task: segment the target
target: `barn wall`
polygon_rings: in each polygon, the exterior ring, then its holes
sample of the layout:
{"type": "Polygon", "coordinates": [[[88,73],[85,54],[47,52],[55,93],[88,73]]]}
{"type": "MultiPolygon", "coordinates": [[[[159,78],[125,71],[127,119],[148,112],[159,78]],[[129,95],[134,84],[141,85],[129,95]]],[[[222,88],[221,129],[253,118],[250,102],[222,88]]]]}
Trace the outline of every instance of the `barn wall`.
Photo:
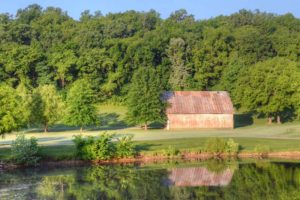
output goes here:
{"type": "Polygon", "coordinates": [[[183,128],[181,129],[190,128],[234,128],[234,125],[233,114],[168,114],[168,120],[167,129],[176,129],[183,128]]]}

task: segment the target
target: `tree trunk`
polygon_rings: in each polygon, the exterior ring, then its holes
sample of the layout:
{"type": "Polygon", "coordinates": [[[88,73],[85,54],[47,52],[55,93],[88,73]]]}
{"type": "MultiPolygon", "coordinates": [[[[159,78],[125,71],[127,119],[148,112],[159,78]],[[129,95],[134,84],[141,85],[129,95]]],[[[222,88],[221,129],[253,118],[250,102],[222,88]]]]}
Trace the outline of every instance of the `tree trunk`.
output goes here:
{"type": "Polygon", "coordinates": [[[148,126],[146,122],[144,125],[144,130],[148,130],[148,126]]]}
{"type": "Polygon", "coordinates": [[[281,119],[279,115],[277,115],[277,124],[281,124],[281,119]]]}
{"type": "Polygon", "coordinates": [[[44,126],[44,133],[47,133],[48,131],[48,123],[45,123],[44,126]]]}
{"type": "Polygon", "coordinates": [[[63,89],[65,85],[65,80],[63,76],[61,79],[61,85],[63,89]]]}
{"type": "Polygon", "coordinates": [[[268,119],[268,124],[271,125],[272,123],[272,117],[269,116],[268,119]]]}
{"type": "Polygon", "coordinates": [[[80,133],[84,132],[83,131],[83,127],[80,127],[80,133]]]}

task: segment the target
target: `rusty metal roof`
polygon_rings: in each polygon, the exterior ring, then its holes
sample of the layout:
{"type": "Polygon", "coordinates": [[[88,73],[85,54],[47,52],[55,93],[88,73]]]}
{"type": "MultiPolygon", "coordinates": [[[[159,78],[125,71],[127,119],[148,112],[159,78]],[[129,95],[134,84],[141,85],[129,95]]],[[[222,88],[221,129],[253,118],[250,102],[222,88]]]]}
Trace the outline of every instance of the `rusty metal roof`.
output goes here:
{"type": "Polygon", "coordinates": [[[169,104],[167,110],[167,114],[233,114],[234,110],[233,109],[233,105],[230,98],[229,94],[225,91],[176,91],[174,92],[166,92],[164,95],[164,99],[166,99],[169,104]]]}

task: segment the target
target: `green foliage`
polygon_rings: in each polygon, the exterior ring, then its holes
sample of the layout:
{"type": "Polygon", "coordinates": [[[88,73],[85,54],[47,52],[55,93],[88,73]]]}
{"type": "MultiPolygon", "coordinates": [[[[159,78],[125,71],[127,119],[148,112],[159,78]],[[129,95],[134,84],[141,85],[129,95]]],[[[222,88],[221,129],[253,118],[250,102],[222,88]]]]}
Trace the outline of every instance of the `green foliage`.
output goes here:
{"type": "Polygon", "coordinates": [[[164,101],[163,103],[162,96],[162,89],[159,82],[156,71],[150,68],[140,68],[134,75],[130,88],[127,99],[128,109],[127,118],[129,122],[136,124],[143,124],[146,130],[148,123],[158,121],[156,122],[160,122],[164,121],[165,117],[164,113],[166,105],[164,101]]]}
{"type": "Polygon", "coordinates": [[[225,152],[230,154],[234,154],[238,153],[240,148],[238,143],[237,143],[232,139],[228,139],[226,143],[226,145],[225,152]]]}
{"type": "Polygon", "coordinates": [[[2,134],[16,130],[17,130],[23,126],[26,121],[25,116],[26,118],[26,113],[23,112],[24,108],[22,102],[22,97],[17,94],[15,89],[12,88],[6,85],[0,84],[0,134],[2,134]]]}
{"type": "Polygon", "coordinates": [[[234,91],[234,96],[235,102],[238,106],[243,107],[249,111],[253,111],[261,115],[269,117],[281,116],[291,110],[297,109],[297,105],[294,101],[295,96],[298,96],[300,85],[300,70],[298,63],[284,58],[275,58],[263,62],[259,62],[244,72],[239,78],[237,82],[237,86],[234,91]]]}
{"type": "Polygon", "coordinates": [[[262,157],[267,157],[267,156],[270,151],[270,147],[268,145],[264,145],[259,144],[258,146],[257,144],[254,148],[254,152],[257,153],[262,157]]]}
{"type": "Polygon", "coordinates": [[[132,140],[133,138],[132,134],[131,136],[124,136],[118,139],[117,143],[115,145],[116,153],[115,153],[118,158],[131,157],[135,155],[136,154],[135,145],[134,145],[132,140]]]}
{"type": "Polygon", "coordinates": [[[171,67],[171,71],[170,75],[169,82],[170,85],[173,90],[182,90],[188,88],[188,78],[189,76],[186,65],[186,53],[187,55],[185,41],[181,38],[171,38],[169,46],[167,52],[169,58],[172,65],[171,67]]]}
{"type": "Polygon", "coordinates": [[[238,153],[239,149],[239,144],[235,142],[234,141],[233,139],[229,139],[226,141],[225,139],[221,138],[210,138],[205,142],[205,146],[204,148],[206,152],[213,153],[218,155],[219,154],[225,153],[234,154],[238,153]]]}
{"type": "Polygon", "coordinates": [[[204,147],[205,151],[206,151],[210,153],[214,153],[219,154],[224,153],[226,148],[226,141],[224,139],[220,138],[210,138],[206,141],[205,145],[205,149],[204,147]]]}
{"type": "Polygon", "coordinates": [[[87,151],[86,146],[94,144],[93,143],[94,139],[92,137],[84,138],[83,139],[82,135],[78,135],[74,136],[73,142],[75,145],[75,156],[81,159],[88,159],[87,151]]]}
{"type": "Polygon", "coordinates": [[[109,159],[113,157],[115,152],[115,148],[112,142],[113,135],[110,135],[105,133],[103,134],[102,134],[97,137],[93,137],[91,136],[84,138],[81,136],[75,136],[74,140],[73,141],[75,145],[76,152],[76,156],[81,159],[86,160],[105,160],[109,159]]]}
{"type": "Polygon", "coordinates": [[[175,146],[169,145],[165,150],[164,148],[163,155],[168,157],[172,157],[176,156],[180,153],[179,150],[174,147],[175,146]]]}
{"type": "Polygon", "coordinates": [[[93,137],[91,136],[84,138],[80,135],[75,137],[73,141],[75,145],[75,153],[76,157],[77,157],[84,160],[107,160],[113,158],[120,158],[131,157],[135,155],[135,146],[132,141],[133,136],[125,136],[119,139],[118,140],[117,142],[113,142],[113,136],[115,135],[112,135],[105,133],[103,134],[102,134],[97,137],[93,137]]]}
{"type": "Polygon", "coordinates": [[[60,80],[61,86],[63,88],[65,87],[66,81],[71,81],[72,77],[70,74],[70,68],[76,63],[76,59],[77,59],[73,51],[72,50],[60,49],[59,50],[54,52],[55,53],[50,54],[49,58],[49,62],[54,68],[56,73],[55,76],[55,80],[60,80]]]}
{"type": "Polygon", "coordinates": [[[75,82],[74,83],[68,92],[66,104],[67,104],[67,111],[65,119],[66,123],[70,125],[79,126],[82,128],[83,126],[92,125],[96,124],[97,120],[96,111],[96,109],[94,105],[94,93],[91,87],[91,85],[88,81],[84,79],[80,79],[75,82]]]}
{"type": "MultiPolygon", "coordinates": [[[[156,121],[163,121],[163,106],[157,96],[163,90],[225,90],[229,91],[236,107],[262,116],[271,117],[279,116],[286,120],[291,120],[300,117],[299,88],[299,60],[300,20],[290,14],[280,15],[242,10],[229,16],[221,16],[205,20],[197,20],[184,9],[173,12],[168,19],[161,19],[158,13],[152,10],[148,12],[127,11],[103,16],[99,12],[92,14],[87,11],[82,12],[81,20],[73,20],[63,9],[51,7],[45,9],[35,4],[19,10],[15,17],[5,14],[0,14],[0,82],[16,88],[23,83],[28,88],[27,96],[33,95],[36,99],[26,98],[21,91],[17,91],[27,105],[42,106],[42,96],[38,97],[32,90],[43,85],[54,85],[60,93],[70,93],[77,80],[87,79],[93,91],[93,96],[98,100],[116,99],[124,103],[127,99],[130,108],[129,121],[135,124],[146,124],[156,121]],[[143,84],[137,85],[137,79],[143,80],[143,84]],[[145,99],[149,99],[149,105],[145,104],[145,99]],[[136,97],[140,100],[135,105],[136,97]]],[[[94,124],[95,120],[92,108],[87,109],[84,115],[76,114],[74,106],[70,110],[70,99],[68,100],[68,111],[72,111],[67,120],[69,125],[84,126],[94,124]]],[[[43,112],[35,110],[37,116],[30,119],[28,109],[24,109],[24,121],[36,121],[43,112]]]]}
{"type": "Polygon", "coordinates": [[[39,149],[36,138],[32,137],[30,139],[26,139],[24,134],[18,134],[15,141],[12,142],[11,152],[13,159],[13,161],[17,164],[25,165],[28,166],[37,165],[37,164],[40,158],[38,157],[39,149]]]}
{"type": "Polygon", "coordinates": [[[115,154],[115,147],[113,143],[112,144],[113,135],[110,135],[105,133],[99,136],[100,137],[95,138],[92,145],[87,145],[87,154],[89,159],[104,160],[106,160],[112,158],[115,154]]]}
{"type": "Polygon", "coordinates": [[[48,127],[52,125],[60,119],[63,115],[63,109],[64,107],[63,102],[60,96],[57,92],[55,87],[52,85],[42,85],[35,90],[33,94],[33,106],[33,115],[35,119],[35,123],[44,125],[44,131],[46,132],[48,131],[48,127]]]}

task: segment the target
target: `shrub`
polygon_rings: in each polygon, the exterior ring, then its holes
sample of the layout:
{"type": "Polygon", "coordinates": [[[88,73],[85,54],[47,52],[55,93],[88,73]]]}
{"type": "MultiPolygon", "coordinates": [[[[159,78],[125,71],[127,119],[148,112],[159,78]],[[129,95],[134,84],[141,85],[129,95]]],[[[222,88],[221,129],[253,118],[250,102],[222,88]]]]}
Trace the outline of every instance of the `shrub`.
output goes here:
{"type": "Polygon", "coordinates": [[[89,159],[104,160],[110,159],[110,158],[114,157],[115,153],[115,147],[113,143],[112,142],[113,135],[112,135],[105,133],[101,135],[96,139],[94,141],[91,145],[87,145],[87,149],[86,150],[89,157],[89,159]]]}
{"type": "Polygon", "coordinates": [[[100,135],[98,136],[100,137],[96,138],[91,136],[84,138],[80,135],[74,137],[73,141],[75,145],[76,152],[75,153],[78,158],[86,160],[105,160],[109,159],[113,157],[115,153],[115,148],[113,143],[112,142],[113,135],[112,135],[105,133],[100,135]]]}
{"type": "Polygon", "coordinates": [[[173,146],[169,145],[171,146],[168,146],[168,148],[164,150],[163,155],[170,157],[171,157],[175,156],[179,154],[179,150],[178,150],[173,146]]]}
{"type": "Polygon", "coordinates": [[[75,154],[77,158],[85,160],[105,160],[110,159],[114,157],[119,158],[129,157],[134,156],[136,152],[135,150],[135,146],[132,141],[133,137],[134,136],[125,136],[119,139],[118,138],[118,142],[113,142],[113,135],[105,133],[100,135],[100,136],[96,138],[91,136],[84,138],[80,135],[78,136],[74,136],[73,143],[74,141],[76,151],[75,154]]]}
{"type": "Polygon", "coordinates": [[[261,157],[267,157],[267,156],[270,151],[270,147],[266,145],[264,145],[258,144],[260,145],[256,145],[254,149],[254,152],[258,153],[261,157]]]}
{"type": "Polygon", "coordinates": [[[233,139],[229,139],[226,143],[226,145],[225,152],[230,154],[234,154],[238,153],[239,149],[239,144],[234,141],[233,139]]]}
{"type": "Polygon", "coordinates": [[[224,139],[220,138],[209,138],[206,142],[205,144],[205,148],[206,152],[220,154],[225,152],[226,146],[226,141],[224,139]]]}
{"type": "Polygon", "coordinates": [[[239,149],[239,144],[235,142],[234,141],[233,139],[225,140],[221,138],[211,138],[207,140],[205,144],[205,150],[206,152],[218,154],[225,153],[233,154],[238,153],[239,149]]]}
{"type": "Polygon", "coordinates": [[[78,158],[86,160],[89,159],[90,156],[87,149],[88,149],[88,146],[92,145],[94,142],[94,137],[90,136],[83,138],[82,135],[77,135],[79,136],[74,136],[73,143],[74,141],[75,147],[75,154],[78,158]]]}
{"type": "Polygon", "coordinates": [[[16,164],[19,164],[29,166],[35,166],[38,162],[40,158],[38,157],[39,150],[36,138],[32,137],[30,139],[26,139],[24,134],[18,134],[15,141],[12,142],[12,146],[11,151],[13,159],[16,164]]]}
{"type": "Polygon", "coordinates": [[[120,138],[116,144],[116,155],[118,158],[131,157],[135,155],[136,154],[135,147],[135,146],[132,141],[133,137],[134,136],[125,136],[121,138],[120,138]]]}

